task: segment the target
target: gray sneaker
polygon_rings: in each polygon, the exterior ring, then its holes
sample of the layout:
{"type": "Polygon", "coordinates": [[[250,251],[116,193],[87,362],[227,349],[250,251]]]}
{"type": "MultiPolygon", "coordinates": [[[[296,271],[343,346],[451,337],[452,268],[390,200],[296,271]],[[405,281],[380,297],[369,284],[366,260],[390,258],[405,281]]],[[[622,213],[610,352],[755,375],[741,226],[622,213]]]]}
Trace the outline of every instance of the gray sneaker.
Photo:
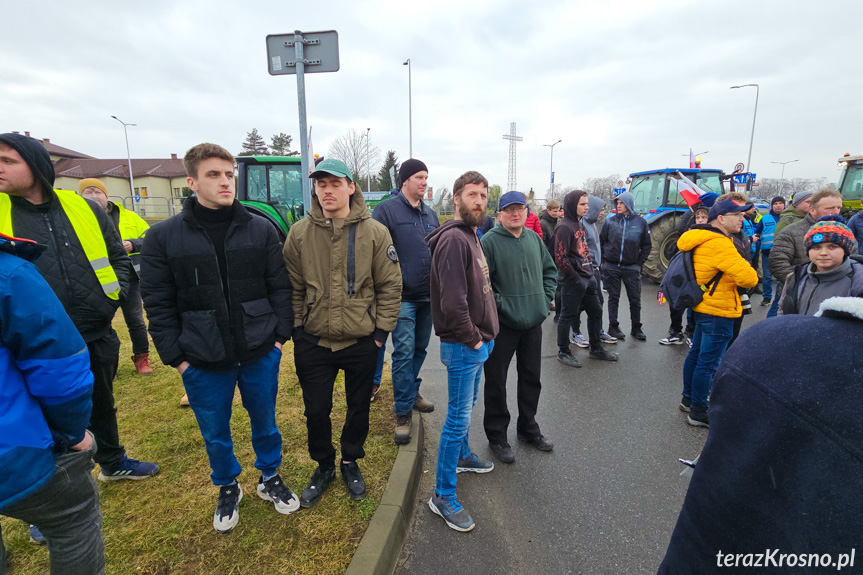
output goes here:
{"type": "Polygon", "coordinates": [[[600,339],[601,343],[610,344],[616,344],[618,341],[618,339],[609,335],[606,331],[602,331],[600,335],[600,339]]]}
{"type": "Polygon", "coordinates": [[[561,363],[569,367],[579,368],[583,365],[573,356],[571,352],[567,353],[559,352],[557,356],[557,360],[561,363]]]}
{"type": "Polygon", "coordinates": [[[493,462],[481,459],[480,457],[472,453],[468,458],[460,459],[458,460],[457,469],[457,473],[464,473],[468,472],[477,473],[486,473],[491,472],[494,468],[493,462]]]}
{"type": "Polygon", "coordinates": [[[577,333],[573,332],[570,337],[571,343],[581,348],[589,348],[589,342],[581,333],[577,333]]]}
{"type": "Polygon", "coordinates": [[[461,532],[466,532],[470,531],[475,527],[475,523],[469,513],[460,503],[457,499],[449,501],[442,498],[435,494],[429,499],[428,504],[431,511],[443,518],[447,525],[454,530],[461,532]]]}

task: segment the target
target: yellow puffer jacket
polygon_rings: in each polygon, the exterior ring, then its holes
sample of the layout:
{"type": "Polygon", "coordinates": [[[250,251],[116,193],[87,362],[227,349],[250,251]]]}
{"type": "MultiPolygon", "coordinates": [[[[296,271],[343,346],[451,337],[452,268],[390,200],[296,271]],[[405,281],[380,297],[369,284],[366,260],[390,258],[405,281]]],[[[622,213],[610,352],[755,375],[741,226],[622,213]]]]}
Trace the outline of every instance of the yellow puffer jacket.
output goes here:
{"type": "Polygon", "coordinates": [[[694,311],[719,317],[736,318],[742,316],[742,307],[737,287],[750,288],[758,284],[757,272],[738,252],[731,239],[718,230],[702,228],[689,230],[680,237],[677,243],[678,249],[685,251],[694,250],[693,258],[697,281],[702,285],[707,283],[720,271],[724,272],[714,293],[705,292],[702,302],[695,307],[694,311]]]}

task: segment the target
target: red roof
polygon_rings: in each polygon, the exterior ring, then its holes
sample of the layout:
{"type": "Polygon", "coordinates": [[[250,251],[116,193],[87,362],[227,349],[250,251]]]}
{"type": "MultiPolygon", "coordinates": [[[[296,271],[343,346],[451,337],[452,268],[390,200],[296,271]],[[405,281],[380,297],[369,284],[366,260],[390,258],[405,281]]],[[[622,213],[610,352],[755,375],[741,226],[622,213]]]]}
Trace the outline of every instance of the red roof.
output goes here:
{"type": "MultiPolygon", "coordinates": [[[[128,178],[128,159],[77,159],[63,158],[54,165],[56,177],[71,177],[75,178],[106,177],[128,178]]],[[[186,173],[182,159],[132,159],[133,175],[136,178],[151,176],[168,178],[185,177],[186,173]]]]}
{"type": "Polygon", "coordinates": [[[63,158],[91,159],[94,157],[57,145],[52,143],[48,140],[39,140],[51,156],[59,156],[63,158]]]}

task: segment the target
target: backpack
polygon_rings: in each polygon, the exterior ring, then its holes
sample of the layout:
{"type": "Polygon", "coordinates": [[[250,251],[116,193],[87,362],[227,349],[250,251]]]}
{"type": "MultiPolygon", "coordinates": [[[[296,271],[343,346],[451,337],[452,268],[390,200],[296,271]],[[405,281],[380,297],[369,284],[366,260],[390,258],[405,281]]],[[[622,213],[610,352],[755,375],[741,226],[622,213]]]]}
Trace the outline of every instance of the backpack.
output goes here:
{"type": "Polygon", "coordinates": [[[660,287],[666,299],[673,308],[680,310],[688,308],[693,308],[703,301],[704,292],[709,292],[711,296],[715,291],[723,272],[719,271],[708,283],[702,286],[697,282],[694,264],[693,250],[679,251],[670,261],[660,287]]]}

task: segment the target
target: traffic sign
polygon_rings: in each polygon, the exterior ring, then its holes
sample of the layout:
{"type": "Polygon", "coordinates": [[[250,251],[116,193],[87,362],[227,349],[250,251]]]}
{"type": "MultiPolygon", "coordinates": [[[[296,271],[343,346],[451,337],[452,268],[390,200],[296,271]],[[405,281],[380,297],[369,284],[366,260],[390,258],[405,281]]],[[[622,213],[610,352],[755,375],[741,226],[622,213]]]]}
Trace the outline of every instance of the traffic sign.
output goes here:
{"type": "Polygon", "coordinates": [[[626,191],[626,189],[624,188],[614,188],[613,192],[615,197],[618,196],[626,191]]]}
{"type": "Polygon", "coordinates": [[[136,193],[134,197],[135,201],[136,202],[140,202],[141,199],[141,195],[137,193],[136,193]]]}
{"type": "Polygon", "coordinates": [[[741,162],[735,165],[734,172],[732,173],[738,173],[742,172],[745,168],[744,164],[741,162]]]}
{"type": "Polygon", "coordinates": [[[624,183],[622,180],[618,180],[617,183],[617,188],[622,188],[624,187],[624,183]]]}
{"type": "Polygon", "coordinates": [[[733,180],[735,184],[745,184],[749,182],[754,182],[756,178],[756,174],[752,173],[747,173],[745,174],[733,175],[733,180]]]}
{"type": "Polygon", "coordinates": [[[297,57],[295,45],[299,41],[303,44],[302,59],[305,73],[336,72],[340,69],[338,43],[338,33],[334,30],[310,32],[297,32],[288,34],[268,35],[266,39],[269,74],[274,75],[297,74],[297,57]],[[302,38],[297,38],[298,33],[302,38]]]}

